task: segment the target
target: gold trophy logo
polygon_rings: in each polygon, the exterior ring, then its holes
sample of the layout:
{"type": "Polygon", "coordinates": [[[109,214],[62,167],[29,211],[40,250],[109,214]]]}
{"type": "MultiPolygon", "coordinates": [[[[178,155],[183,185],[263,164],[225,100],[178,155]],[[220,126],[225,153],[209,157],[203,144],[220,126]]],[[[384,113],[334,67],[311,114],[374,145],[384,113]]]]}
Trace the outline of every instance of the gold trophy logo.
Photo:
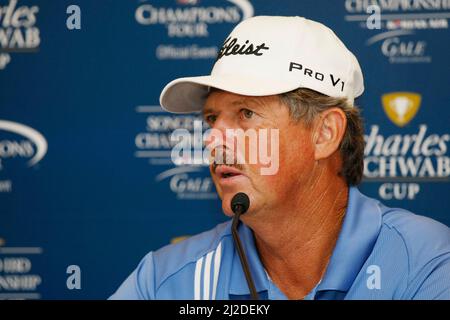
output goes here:
{"type": "Polygon", "coordinates": [[[403,127],[407,124],[413,119],[420,107],[421,101],[421,95],[416,93],[406,92],[394,92],[392,93],[384,94],[382,97],[382,102],[384,110],[390,120],[399,127],[403,127]]]}

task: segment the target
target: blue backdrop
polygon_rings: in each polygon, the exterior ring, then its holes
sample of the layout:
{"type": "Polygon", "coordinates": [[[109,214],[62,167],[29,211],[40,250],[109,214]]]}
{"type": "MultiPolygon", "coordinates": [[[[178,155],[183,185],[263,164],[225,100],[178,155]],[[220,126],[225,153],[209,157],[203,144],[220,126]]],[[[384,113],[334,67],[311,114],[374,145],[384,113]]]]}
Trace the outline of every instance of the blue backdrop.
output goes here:
{"type": "Polygon", "coordinates": [[[159,94],[165,84],[176,77],[207,74],[210,70],[219,46],[234,26],[243,19],[255,15],[301,15],[321,22],[332,28],[359,60],[365,77],[366,92],[357,102],[362,107],[366,128],[365,178],[361,188],[365,194],[379,199],[388,205],[403,207],[450,225],[449,179],[450,171],[450,64],[448,58],[450,51],[450,1],[372,1],[381,6],[366,12],[369,1],[357,0],[334,1],[302,0],[276,1],[254,0],[170,0],[88,1],[0,0],[0,298],[85,299],[104,299],[114,292],[146,253],[185,236],[204,231],[225,220],[206,167],[175,166],[170,160],[170,133],[177,128],[191,128],[195,115],[172,115],[162,111],[159,105],[159,94]],[[67,267],[77,265],[81,274],[81,289],[71,289],[66,280],[74,273],[67,267]],[[81,29],[72,28],[79,20],[81,29]]]}

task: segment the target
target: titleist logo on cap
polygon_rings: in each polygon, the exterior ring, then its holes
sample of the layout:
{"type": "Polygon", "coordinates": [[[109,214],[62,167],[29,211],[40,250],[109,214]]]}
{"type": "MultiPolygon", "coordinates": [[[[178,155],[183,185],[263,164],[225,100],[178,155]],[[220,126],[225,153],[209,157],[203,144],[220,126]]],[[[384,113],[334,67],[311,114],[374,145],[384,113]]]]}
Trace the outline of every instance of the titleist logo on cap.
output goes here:
{"type": "Polygon", "coordinates": [[[218,54],[216,61],[224,56],[235,55],[252,55],[259,56],[263,55],[262,50],[268,50],[269,48],[264,43],[257,45],[249,42],[247,39],[244,44],[237,44],[238,39],[234,38],[228,37],[225,41],[223,45],[218,54]]]}

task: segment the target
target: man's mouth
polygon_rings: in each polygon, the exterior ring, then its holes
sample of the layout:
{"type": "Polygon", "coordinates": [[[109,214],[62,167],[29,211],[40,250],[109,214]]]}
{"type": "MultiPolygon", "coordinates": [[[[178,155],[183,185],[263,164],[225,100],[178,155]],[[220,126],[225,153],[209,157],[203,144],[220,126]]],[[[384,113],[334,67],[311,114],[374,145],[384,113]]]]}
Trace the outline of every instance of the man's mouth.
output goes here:
{"type": "Polygon", "coordinates": [[[214,172],[219,178],[226,179],[238,176],[242,176],[243,174],[241,171],[235,168],[230,166],[224,165],[219,164],[214,166],[214,172]]]}

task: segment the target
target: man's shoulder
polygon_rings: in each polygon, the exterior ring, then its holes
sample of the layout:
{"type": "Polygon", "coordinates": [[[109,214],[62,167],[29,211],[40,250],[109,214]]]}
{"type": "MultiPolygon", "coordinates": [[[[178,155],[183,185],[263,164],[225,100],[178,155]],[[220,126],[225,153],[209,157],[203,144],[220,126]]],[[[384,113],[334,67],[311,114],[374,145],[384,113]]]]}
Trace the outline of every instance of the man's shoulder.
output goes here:
{"type": "Polygon", "coordinates": [[[382,224],[379,237],[382,240],[386,240],[386,244],[392,245],[392,241],[398,242],[400,246],[404,248],[406,254],[411,268],[417,267],[420,268],[429,262],[440,257],[447,259],[450,255],[450,228],[443,224],[437,221],[427,217],[415,214],[407,210],[398,208],[389,208],[380,203],[378,205],[382,213],[382,224]]]}
{"type": "Polygon", "coordinates": [[[220,261],[220,257],[225,248],[224,238],[230,238],[231,230],[231,222],[225,222],[208,231],[198,234],[178,243],[165,246],[158,250],[149,252],[140,262],[136,269],[133,272],[122,284],[116,292],[109,299],[172,299],[176,297],[186,299],[192,299],[198,291],[199,283],[196,282],[194,287],[194,271],[197,279],[197,270],[201,272],[201,265],[199,266],[199,261],[203,261],[205,255],[210,259],[204,265],[210,263],[208,269],[212,270],[220,261]],[[215,262],[211,264],[213,253],[215,262]]]}
{"type": "Polygon", "coordinates": [[[195,264],[200,258],[217,249],[219,245],[224,238],[231,237],[231,221],[227,221],[216,226],[212,229],[190,237],[178,243],[165,246],[153,252],[153,259],[155,275],[155,279],[163,281],[172,275],[190,264],[195,264]]]}

